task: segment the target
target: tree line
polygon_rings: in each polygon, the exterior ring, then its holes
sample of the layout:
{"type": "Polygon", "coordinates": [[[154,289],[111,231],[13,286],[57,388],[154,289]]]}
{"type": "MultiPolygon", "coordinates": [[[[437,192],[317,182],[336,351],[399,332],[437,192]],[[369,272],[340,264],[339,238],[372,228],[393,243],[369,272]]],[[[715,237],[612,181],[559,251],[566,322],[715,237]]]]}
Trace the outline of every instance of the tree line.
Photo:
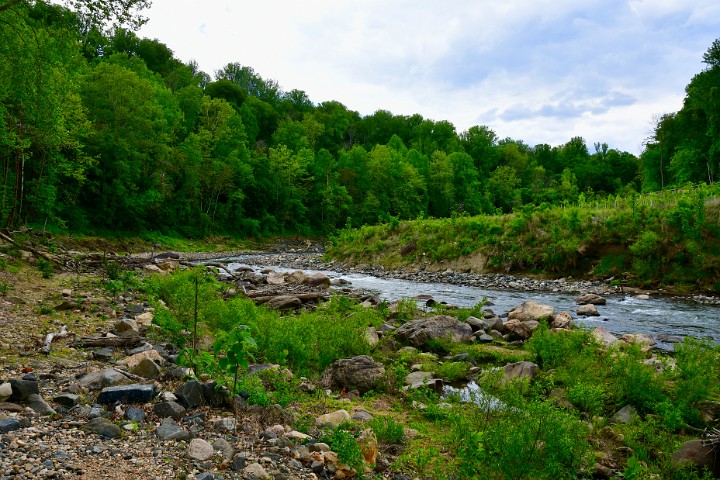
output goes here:
{"type": "MultiPolygon", "coordinates": [[[[690,82],[683,111],[661,117],[640,158],[599,143],[590,148],[580,136],[560,146],[528,145],[521,140],[500,137],[487,126],[474,126],[460,133],[449,121],[397,115],[383,109],[365,117],[336,101],[314,103],[303,90],[286,90],[243,64],[233,61],[209,76],[193,62],[181,63],[163,42],[138,37],[130,27],[140,23],[125,10],[87,11],[98,2],[74,0],[69,8],[40,1],[9,0],[0,6],[0,156],[2,163],[0,218],[3,226],[44,225],[81,232],[154,230],[194,237],[216,233],[255,236],[290,233],[323,234],[348,225],[359,226],[392,220],[510,212],[524,205],[574,203],[583,199],[665,188],[689,182],[714,182],[717,175],[720,132],[717,124],[720,46],[717,40],[705,56],[709,67],[690,82]],[[126,25],[102,28],[110,17],[126,25]]],[[[107,5],[141,4],[148,2],[123,0],[107,5]]]]}

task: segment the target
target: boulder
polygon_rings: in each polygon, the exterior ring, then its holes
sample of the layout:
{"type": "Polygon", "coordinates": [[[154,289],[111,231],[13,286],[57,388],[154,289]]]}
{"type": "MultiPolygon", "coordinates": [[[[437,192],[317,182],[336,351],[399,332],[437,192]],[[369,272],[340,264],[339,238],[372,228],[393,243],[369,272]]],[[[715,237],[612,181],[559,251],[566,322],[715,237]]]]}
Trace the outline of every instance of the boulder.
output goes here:
{"type": "Polygon", "coordinates": [[[189,409],[199,407],[204,401],[204,390],[202,384],[196,380],[192,380],[179,387],[174,393],[180,402],[184,407],[189,409]]]}
{"type": "Polygon", "coordinates": [[[538,365],[534,363],[526,361],[511,363],[504,366],[504,371],[505,375],[508,380],[523,379],[531,379],[538,373],[540,369],[538,365]]]}
{"type": "Polygon", "coordinates": [[[316,287],[329,288],[331,282],[329,277],[326,274],[319,272],[309,275],[305,276],[301,283],[309,286],[316,287]]]}
{"type": "Polygon", "coordinates": [[[115,369],[109,368],[102,370],[88,373],[78,380],[78,385],[85,388],[94,389],[118,385],[131,383],[130,379],[115,369]]]}
{"type": "Polygon", "coordinates": [[[173,420],[170,418],[165,418],[157,428],[156,433],[161,440],[188,440],[191,436],[190,432],[185,430],[173,420]]]}
{"type": "Polygon", "coordinates": [[[136,366],[129,371],[133,374],[137,375],[146,379],[155,379],[159,377],[161,372],[160,368],[154,361],[149,358],[143,358],[136,366]]]}
{"type": "Polygon", "coordinates": [[[113,327],[113,331],[118,335],[122,335],[124,333],[128,331],[132,331],[139,332],[139,328],[137,322],[133,319],[124,318],[126,319],[121,319],[116,322],[113,327]]]}
{"type": "Polygon", "coordinates": [[[25,402],[32,394],[39,394],[39,384],[37,381],[29,380],[10,380],[10,384],[12,389],[12,394],[8,400],[12,402],[25,402]]]}
{"type": "Polygon", "coordinates": [[[0,384],[0,403],[4,402],[10,398],[12,396],[13,392],[12,386],[9,382],[5,382],[5,383],[0,384]]]}
{"type": "Polygon", "coordinates": [[[655,345],[655,340],[646,335],[640,334],[626,334],[621,336],[619,340],[630,344],[636,344],[640,345],[643,351],[649,351],[652,346],[655,345]]]}
{"type": "Polygon", "coordinates": [[[205,440],[199,438],[195,438],[190,441],[186,452],[186,456],[192,460],[203,461],[209,460],[214,454],[214,449],[212,445],[205,440]]]}
{"type": "Polygon", "coordinates": [[[674,453],[672,458],[675,465],[680,466],[688,463],[694,465],[707,468],[713,472],[716,477],[720,476],[720,449],[715,448],[711,445],[704,445],[703,440],[698,439],[687,441],[674,453]]]}
{"type": "Polygon", "coordinates": [[[9,418],[5,419],[0,419],[0,434],[4,434],[20,429],[21,425],[20,421],[14,418],[9,418]]]}
{"type": "Polygon", "coordinates": [[[57,413],[44,399],[41,395],[37,394],[32,394],[26,399],[27,406],[40,415],[53,415],[57,413]]]}
{"type": "Polygon", "coordinates": [[[591,304],[585,304],[578,307],[576,312],[578,316],[600,316],[600,315],[595,305],[591,304]]]}
{"type": "Polygon", "coordinates": [[[175,420],[180,420],[186,411],[186,410],[183,406],[176,402],[172,401],[166,401],[154,405],[153,409],[153,413],[161,418],[171,418],[175,420]]]}
{"type": "Polygon", "coordinates": [[[470,316],[464,321],[471,326],[473,332],[482,331],[488,328],[486,321],[473,316],[470,316]]]}
{"type": "Polygon", "coordinates": [[[371,357],[363,355],[345,359],[341,359],[334,362],[325,370],[321,382],[324,388],[353,390],[351,389],[356,389],[361,392],[365,392],[374,388],[383,380],[385,373],[385,369],[382,364],[374,361],[371,357]]]}
{"type": "Polygon", "coordinates": [[[538,321],[545,319],[552,318],[554,314],[554,309],[552,306],[540,304],[532,301],[526,301],[516,307],[508,313],[508,320],[518,320],[523,322],[530,321],[538,321]]]}
{"type": "Polygon", "coordinates": [[[588,293],[580,296],[575,299],[575,300],[578,305],[584,305],[588,304],[597,305],[606,305],[607,302],[605,298],[596,294],[588,293]]]}
{"type": "Polygon", "coordinates": [[[416,371],[409,374],[405,377],[404,381],[405,385],[412,386],[418,384],[423,384],[427,381],[433,378],[433,373],[431,372],[416,371]]]}
{"type": "Polygon", "coordinates": [[[569,312],[563,311],[554,316],[550,326],[551,328],[566,329],[572,329],[574,325],[573,319],[569,312]]]}
{"type": "Polygon", "coordinates": [[[117,401],[124,403],[144,403],[148,402],[154,398],[156,394],[156,389],[154,385],[136,384],[121,386],[107,387],[102,390],[98,397],[97,402],[101,404],[111,404],[117,401]]]}
{"type": "Polygon", "coordinates": [[[281,285],[285,284],[285,277],[283,274],[276,272],[272,271],[267,274],[266,280],[267,284],[272,285],[281,285]]]}
{"type": "Polygon", "coordinates": [[[315,423],[319,426],[328,425],[337,426],[343,423],[351,420],[350,414],[346,410],[342,409],[326,414],[322,415],[316,418],[315,423]]]}
{"type": "Polygon", "coordinates": [[[504,324],[504,330],[507,331],[511,338],[516,339],[522,340],[526,340],[530,338],[533,330],[530,323],[521,321],[516,319],[512,319],[504,324]]]}
{"type": "Polygon", "coordinates": [[[631,422],[633,418],[637,415],[637,411],[633,406],[628,404],[623,407],[619,410],[611,417],[610,421],[613,423],[619,423],[626,424],[631,422]]]}
{"type": "Polygon", "coordinates": [[[300,308],[302,305],[302,301],[298,297],[291,295],[279,295],[267,301],[264,305],[271,309],[283,311],[286,310],[292,310],[300,308]]]}
{"type": "Polygon", "coordinates": [[[598,327],[593,329],[591,333],[597,342],[607,346],[611,345],[617,342],[619,340],[614,335],[602,327],[598,327]]]}
{"type": "Polygon", "coordinates": [[[102,417],[98,417],[92,419],[84,428],[106,438],[118,438],[122,436],[122,429],[107,418],[102,417]]]}
{"type": "Polygon", "coordinates": [[[418,346],[424,345],[427,341],[437,339],[445,339],[457,343],[468,343],[472,338],[473,331],[470,325],[459,321],[454,317],[442,315],[438,315],[430,317],[414,320],[407,323],[398,328],[395,333],[398,338],[410,341],[413,345],[418,346]]]}

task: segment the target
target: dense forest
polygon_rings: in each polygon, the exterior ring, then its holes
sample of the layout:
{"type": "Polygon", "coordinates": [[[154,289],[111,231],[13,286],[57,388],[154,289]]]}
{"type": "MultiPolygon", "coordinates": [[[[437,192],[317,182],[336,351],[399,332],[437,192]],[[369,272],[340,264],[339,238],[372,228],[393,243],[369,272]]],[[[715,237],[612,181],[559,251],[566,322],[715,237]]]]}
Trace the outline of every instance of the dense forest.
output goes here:
{"type": "MultiPolygon", "coordinates": [[[[216,233],[255,236],[289,233],[323,234],[345,226],[370,225],[394,219],[438,218],[512,211],[525,205],[562,204],[717,181],[720,165],[720,40],[716,40],[702,58],[707,67],[690,81],[682,110],[656,118],[654,133],[640,158],[599,143],[589,148],[582,137],[571,138],[564,145],[528,145],[521,140],[501,137],[485,125],[459,132],[447,121],[397,115],[383,109],[365,117],[334,100],[315,104],[302,90],[286,90],[243,64],[231,61],[212,76],[176,59],[168,45],[133,34],[134,18],[124,15],[122,27],[103,28],[103,15],[79,9],[98,2],[73,2],[74,10],[41,1],[5,0],[0,6],[0,155],[2,166],[0,213],[2,226],[32,225],[75,232],[151,230],[192,237],[216,233]]],[[[109,5],[139,4],[135,2],[105,2],[109,5]]]]}

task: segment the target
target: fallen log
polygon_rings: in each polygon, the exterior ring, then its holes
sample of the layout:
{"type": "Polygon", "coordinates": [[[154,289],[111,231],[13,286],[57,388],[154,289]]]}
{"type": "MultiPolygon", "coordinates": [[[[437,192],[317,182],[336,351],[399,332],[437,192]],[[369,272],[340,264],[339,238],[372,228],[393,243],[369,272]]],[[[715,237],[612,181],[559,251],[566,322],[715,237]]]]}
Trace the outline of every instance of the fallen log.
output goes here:
{"type": "Polygon", "coordinates": [[[128,330],[120,336],[108,337],[82,337],[74,342],[73,346],[80,347],[134,347],[142,343],[139,333],[133,330],[128,330]]]}
{"type": "Polygon", "coordinates": [[[61,338],[68,337],[68,330],[66,325],[62,325],[60,332],[54,332],[47,334],[44,343],[44,345],[41,350],[42,353],[49,354],[51,349],[51,345],[54,340],[61,338]]]}

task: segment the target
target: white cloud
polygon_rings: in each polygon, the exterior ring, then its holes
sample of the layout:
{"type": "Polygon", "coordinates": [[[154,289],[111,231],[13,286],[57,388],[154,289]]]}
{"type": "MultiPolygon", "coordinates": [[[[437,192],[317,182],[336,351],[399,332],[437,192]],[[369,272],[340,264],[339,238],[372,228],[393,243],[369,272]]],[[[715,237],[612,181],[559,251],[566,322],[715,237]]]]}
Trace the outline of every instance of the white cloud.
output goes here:
{"type": "Polygon", "coordinates": [[[342,2],[328,0],[241,2],[226,0],[209,0],[201,4],[187,0],[154,0],[148,25],[139,33],[166,43],[184,62],[194,58],[209,74],[231,61],[250,66],[263,77],[276,79],[284,89],[304,89],[313,101],[337,100],[364,115],[380,109],[407,115],[417,113],[435,120],[450,120],[460,132],[476,124],[486,124],[501,137],[509,136],[531,143],[561,144],[579,134],[590,144],[597,141],[639,154],[653,115],[680,109],[685,84],[702,69],[701,56],[720,30],[720,4],[715,0],[596,0],[581,2],[566,0],[491,0],[482,2],[409,0],[342,2]]]}

